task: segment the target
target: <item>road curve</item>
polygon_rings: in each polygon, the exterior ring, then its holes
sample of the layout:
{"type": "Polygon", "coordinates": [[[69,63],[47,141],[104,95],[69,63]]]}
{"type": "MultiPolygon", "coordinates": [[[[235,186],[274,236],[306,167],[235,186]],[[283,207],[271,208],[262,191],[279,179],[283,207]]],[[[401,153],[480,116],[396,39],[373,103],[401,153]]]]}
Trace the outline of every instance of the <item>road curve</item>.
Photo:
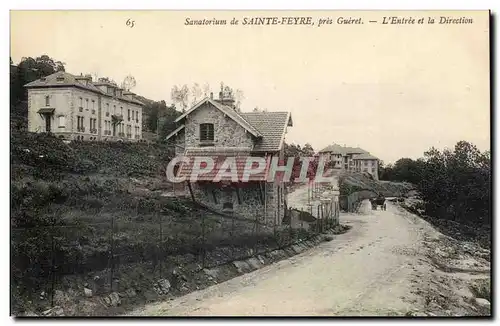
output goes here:
{"type": "Polygon", "coordinates": [[[430,231],[430,227],[418,218],[410,214],[402,212],[389,203],[386,211],[372,211],[368,202],[364,202],[360,214],[341,214],[341,222],[352,227],[347,233],[335,236],[333,240],[289,259],[271,265],[220,284],[168,301],[148,305],[129,313],[135,316],[319,316],[375,316],[400,315],[414,308],[418,301],[410,290],[413,280],[419,277],[418,268],[423,234],[430,231]]]}

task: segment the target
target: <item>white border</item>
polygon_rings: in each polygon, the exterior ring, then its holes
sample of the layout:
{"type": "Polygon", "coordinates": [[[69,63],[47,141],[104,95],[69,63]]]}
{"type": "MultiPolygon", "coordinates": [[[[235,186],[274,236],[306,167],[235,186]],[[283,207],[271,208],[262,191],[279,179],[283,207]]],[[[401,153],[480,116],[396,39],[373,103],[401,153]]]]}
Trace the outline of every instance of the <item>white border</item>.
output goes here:
{"type": "MultiPolygon", "coordinates": [[[[187,0],[174,2],[170,1],[160,1],[142,0],[137,2],[127,1],[116,2],[101,0],[71,1],[63,0],[53,1],[20,1],[2,2],[1,18],[5,25],[2,30],[4,43],[4,53],[9,52],[9,40],[10,36],[9,27],[9,10],[13,9],[18,10],[81,9],[135,10],[140,9],[185,9],[189,10],[198,9],[207,9],[211,10],[222,9],[285,9],[290,10],[307,9],[311,10],[320,9],[354,10],[358,9],[369,10],[392,10],[401,9],[412,10],[416,9],[431,10],[443,9],[450,10],[481,10],[490,9],[494,12],[500,12],[499,7],[500,2],[496,0],[484,1],[477,0],[473,1],[458,0],[452,1],[433,0],[407,1],[364,1],[344,0],[327,3],[319,0],[298,1],[294,0],[282,0],[278,1],[260,0],[228,1],[230,0],[199,1],[187,0]]],[[[8,262],[10,242],[7,223],[9,223],[9,201],[10,181],[9,168],[10,162],[6,157],[2,162],[1,175],[5,186],[2,190],[2,204],[5,227],[2,228],[4,244],[1,248],[3,261],[8,262]]],[[[4,312],[2,315],[6,324],[15,323],[12,318],[6,319],[10,312],[9,307],[10,296],[9,283],[9,270],[5,263],[1,271],[4,281],[0,283],[2,297],[1,306],[4,312]]],[[[9,115],[9,82],[6,80],[2,88],[6,100],[2,112],[2,121],[5,126],[0,137],[5,149],[9,147],[9,115]]],[[[79,323],[84,324],[106,324],[113,321],[109,320],[89,320],[79,323]]],[[[2,77],[8,75],[7,66],[5,57],[5,64],[0,66],[3,71],[2,77]]],[[[135,321],[130,324],[144,324],[153,320],[135,321]]],[[[498,16],[495,21],[496,39],[498,35],[498,16]]],[[[271,321],[255,320],[256,324],[266,324],[271,321]]],[[[59,324],[70,324],[72,320],[65,320],[59,324]]],[[[405,324],[411,321],[398,320],[397,323],[405,324]]],[[[438,324],[438,322],[427,320],[428,324],[438,324]]],[[[331,320],[335,323],[345,323],[341,320],[331,320]]],[[[495,119],[495,123],[498,127],[498,113],[495,119]]],[[[472,321],[466,321],[467,325],[477,323],[472,321]]],[[[168,323],[178,324],[178,321],[172,320],[168,323]]],[[[36,324],[33,322],[23,322],[27,325],[36,324]]],[[[123,323],[123,320],[116,320],[115,323],[123,323]]],[[[494,74],[497,75],[498,69],[498,63],[494,74]]],[[[192,324],[195,320],[183,322],[192,324]]],[[[361,321],[350,321],[355,324],[361,321]]],[[[498,92],[495,96],[498,100],[498,92]]],[[[498,199],[498,193],[494,199],[498,199]]],[[[495,146],[494,152],[498,151],[495,146]]]]}

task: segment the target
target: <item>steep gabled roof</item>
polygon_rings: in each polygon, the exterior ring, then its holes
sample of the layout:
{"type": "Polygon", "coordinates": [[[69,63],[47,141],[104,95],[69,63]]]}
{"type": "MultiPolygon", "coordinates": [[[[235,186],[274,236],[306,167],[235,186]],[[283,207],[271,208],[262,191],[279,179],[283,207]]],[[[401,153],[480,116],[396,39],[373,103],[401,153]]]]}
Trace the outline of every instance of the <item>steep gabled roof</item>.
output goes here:
{"type": "Polygon", "coordinates": [[[289,112],[241,112],[240,115],[260,132],[263,136],[261,140],[257,141],[254,150],[260,152],[273,152],[278,151],[282,148],[287,126],[292,126],[291,116],[289,112]]]}
{"type": "MultiPolygon", "coordinates": [[[[240,125],[257,138],[253,152],[274,152],[278,151],[283,147],[284,139],[286,132],[286,128],[293,125],[291,114],[288,112],[238,112],[231,108],[207,97],[200,101],[189,110],[177,118],[174,122],[181,122],[184,118],[207,102],[211,104],[240,125]]],[[[167,140],[183,128],[183,125],[167,136],[167,140]]]]}
{"type": "Polygon", "coordinates": [[[190,109],[180,116],[175,120],[176,123],[182,120],[191,113],[202,106],[204,103],[209,103],[218,109],[237,123],[246,130],[256,137],[262,137],[259,131],[250,124],[243,118],[233,109],[216,101],[206,97],[195,105],[190,109]]]}

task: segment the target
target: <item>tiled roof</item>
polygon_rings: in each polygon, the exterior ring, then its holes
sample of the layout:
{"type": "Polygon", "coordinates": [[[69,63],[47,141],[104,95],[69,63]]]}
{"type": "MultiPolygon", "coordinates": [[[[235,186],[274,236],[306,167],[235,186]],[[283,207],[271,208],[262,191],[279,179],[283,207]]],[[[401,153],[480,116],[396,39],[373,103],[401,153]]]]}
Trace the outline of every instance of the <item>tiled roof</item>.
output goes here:
{"type": "Polygon", "coordinates": [[[368,153],[365,153],[361,154],[353,156],[353,159],[356,160],[378,160],[378,158],[368,153]]]}
{"type": "Polygon", "coordinates": [[[239,114],[262,134],[262,139],[258,140],[254,149],[254,151],[265,152],[273,152],[278,151],[282,148],[287,126],[289,125],[290,117],[289,112],[242,112],[239,114]]]}
{"type": "Polygon", "coordinates": [[[321,153],[325,153],[340,154],[344,154],[343,147],[339,145],[335,144],[333,144],[326,147],[319,151],[321,153]]]}
{"type": "Polygon", "coordinates": [[[252,134],[257,137],[255,146],[253,152],[274,152],[278,151],[282,148],[287,126],[291,126],[291,117],[289,112],[236,112],[233,108],[229,107],[209,98],[205,98],[186,112],[177,118],[176,122],[182,121],[186,116],[207,102],[213,105],[252,134]]]}
{"type": "Polygon", "coordinates": [[[339,145],[334,143],[335,144],[330,145],[319,151],[321,153],[329,153],[346,155],[349,154],[361,154],[368,153],[367,151],[362,149],[358,147],[348,147],[339,145]]]}
{"type": "Polygon", "coordinates": [[[256,137],[261,137],[261,135],[256,128],[255,128],[244,119],[233,109],[216,101],[206,97],[195,105],[190,109],[176,119],[175,122],[179,122],[183,119],[189,114],[200,107],[204,104],[208,102],[228,116],[256,137]]]}
{"type": "MultiPolygon", "coordinates": [[[[97,93],[101,95],[110,96],[95,85],[101,85],[104,83],[91,83],[93,82],[85,83],[77,78],[78,77],[64,71],[60,71],[55,73],[39,79],[24,85],[24,87],[29,88],[59,87],[76,87],[97,93]]],[[[115,96],[119,99],[125,101],[134,103],[140,105],[145,105],[143,103],[133,98],[133,99],[121,96],[121,97],[115,96]]]]}
{"type": "MultiPolygon", "coordinates": [[[[182,163],[178,172],[177,177],[184,177],[188,181],[208,181],[213,182],[224,161],[229,158],[234,159],[236,170],[236,174],[237,178],[235,179],[228,175],[222,177],[220,181],[247,181],[247,180],[243,180],[243,174],[247,161],[250,156],[251,149],[247,147],[202,147],[200,148],[195,147],[191,148],[186,148],[184,156],[189,158],[189,163],[182,163]],[[214,167],[211,171],[204,173],[200,173],[196,178],[196,180],[192,180],[192,174],[195,157],[200,157],[198,156],[210,157],[214,162],[214,167]]],[[[266,169],[263,169],[263,171],[255,174],[249,174],[248,177],[248,181],[263,181],[266,180],[266,169]]]]}
{"type": "Polygon", "coordinates": [[[92,91],[97,93],[104,94],[100,89],[92,84],[93,83],[86,84],[76,79],[76,76],[63,71],[60,71],[42,78],[31,82],[24,86],[28,88],[47,87],[51,87],[55,86],[60,87],[65,86],[72,87],[78,87],[92,91]]]}
{"type": "Polygon", "coordinates": [[[251,153],[251,148],[247,147],[209,147],[187,147],[184,154],[187,156],[219,156],[217,155],[226,156],[247,156],[251,153]]]}

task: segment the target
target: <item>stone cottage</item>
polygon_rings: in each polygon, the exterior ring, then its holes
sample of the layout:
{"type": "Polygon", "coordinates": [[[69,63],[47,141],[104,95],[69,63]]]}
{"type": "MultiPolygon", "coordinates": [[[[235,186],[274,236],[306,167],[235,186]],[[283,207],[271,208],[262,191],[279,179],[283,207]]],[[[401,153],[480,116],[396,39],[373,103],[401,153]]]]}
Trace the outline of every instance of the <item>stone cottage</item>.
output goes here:
{"type": "MultiPolygon", "coordinates": [[[[259,156],[268,159],[274,157],[284,158],[284,139],[288,127],[292,126],[292,120],[289,112],[238,112],[230,95],[219,92],[219,99],[213,99],[213,95],[202,100],[175,120],[179,127],[165,138],[175,143],[176,147],[176,155],[183,155],[194,161],[195,156],[210,156],[219,165],[226,157],[233,157],[236,161],[239,170],[243,167],[248,157],[259,156]]],[[[286,209],[286,188],[282,182],[277,181],[265,182],[265,173],[254,175],[247,181],[242,181],[242,175],[238,175],[238,182],[223,179],[218,182],[214,181],[215,172],[200,175],[194,183],[190,180],[192,165],[188,164],[181,164],[177,173],[177,177],[185,177],[191,195],[194,200],[214,210],[240,217],[254,219],[271,224],[281,225],[286,209]]]]}

